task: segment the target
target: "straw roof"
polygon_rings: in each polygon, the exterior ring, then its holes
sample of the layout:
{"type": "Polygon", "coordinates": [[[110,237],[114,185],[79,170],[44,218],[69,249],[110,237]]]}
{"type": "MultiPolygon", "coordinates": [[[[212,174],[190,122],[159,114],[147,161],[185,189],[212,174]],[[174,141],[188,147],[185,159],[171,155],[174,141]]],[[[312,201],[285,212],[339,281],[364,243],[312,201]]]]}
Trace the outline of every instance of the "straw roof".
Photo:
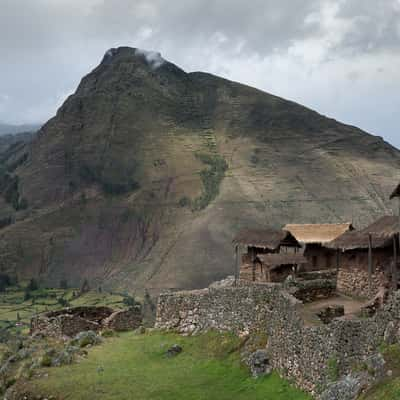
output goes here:
{"type": "Polygon", "coordinates": [[[244,229],[239,231],[233,241],[234,243],[239,244],[267,249],[272,251],[277,250],[281,246],[287,246],[300,247],[300,245],[293,235],[290,232],[282,230],[266,229],[244,229]]]}
{"type": "Polygon", "coordinates": [[[369,235],[371,235],[373,248],[382,248],[392,246],[394,235],[398,233],[400,229],[400,222],[399,217],[393,216],[386,216],[379,219],[372,224],[361,230],[357,231],[350,231],[345,233],[325,246],[336,249],[346,250],[359,249],[368,249],[369,245],[369,235]]]}
{"type": "Polygon", "coordinates": [[[400,198],[400,184],[399,184],[391,195],[390,198],[391,199],[398,197],[400,198]]]}
{"type": "Polygon", "coordinates": [[[274,266],[289,265],[298,265],[307,264],[307,259],[303,255],[299,254],[277,253],[279,254],[260,254],[257,256],[263,264],[274,267],[274,266]]]}
{"type": "Polygon", "coordinates": [[[335,224],[290,224],[286,225],[283,229],[288,231],[300,242],[306,244],[322,244],[327,243],[335,239],[340,236],[344,233],[348,231],[354,230],[354,229],[351,223],[339,223],[335,224]]]}

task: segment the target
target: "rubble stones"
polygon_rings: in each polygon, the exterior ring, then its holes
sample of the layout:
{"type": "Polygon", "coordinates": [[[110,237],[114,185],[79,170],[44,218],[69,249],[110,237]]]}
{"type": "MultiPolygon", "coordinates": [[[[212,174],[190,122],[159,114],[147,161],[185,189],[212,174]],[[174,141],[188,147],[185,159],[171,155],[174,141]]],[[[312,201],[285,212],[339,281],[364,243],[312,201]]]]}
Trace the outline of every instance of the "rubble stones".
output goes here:
{"type": "Polygon", "coordinates": [[[347,376],[342,379],[341,380],[330,385],[326,391],[320,396],[320,400],[356,400],[359,395],[365,386],[365,377],[361,375],[359,376],[347,376]]]}
{"type": "Polygon", "coordinates": [[[210,287],[208,288],[212,288],[216,289],[224,287],[233,287],[235,284],[235,277],[232,275],[229,276],[222,280],[214,282],[208,286],[210,287]]]}
{"type": "Polygon", "coordinates": [[[253,377],[257,378],[263,376],[269,375],[272,371],[272,367],[270,364],[269,358],[267,350],[261,350],[254,351],[247,360],[247,364],[253,377]]]}
{"type": "Polygon", "coordinates": [[[182,347],[176,344],[175,344],[169,348],[166,353],[167,357],[174,357],[181,353],[183,349],[182,348],[182,347]]]}
{"type": "Polygon", "coordinates": [[[92,331],[85,331],[78,334],[71,340],[70,344],[73,346],[77,346],[81,348],[91,345],[95,345],[100,343],[102,341],[101,337],[96,334],[96,332],[92,331]]]}
{"type": "Polygon", "coordinates": [[[317,314],[320,319],[323,323],[327,324],[332,323],[333,319],[344,316],[345,311],[344,310],[344,306],[342,305],[331,305],[323,309],[317,314]]]}

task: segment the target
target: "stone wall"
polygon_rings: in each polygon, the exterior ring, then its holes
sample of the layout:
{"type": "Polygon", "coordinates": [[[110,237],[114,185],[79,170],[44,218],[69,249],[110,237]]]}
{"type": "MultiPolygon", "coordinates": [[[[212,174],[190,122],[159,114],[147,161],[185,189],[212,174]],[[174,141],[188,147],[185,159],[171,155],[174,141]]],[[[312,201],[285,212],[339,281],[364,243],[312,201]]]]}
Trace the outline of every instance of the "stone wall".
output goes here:
{"type": "Polygon", "coordinates": [[[37,315],[31,319],[30,332],[31,335],[40,334],[44,336],[59,338],[66,337],[72,337],[80,332],[89,330],[98,331],[104,329],[123,330],[136,329],[141,323],[142,319],[141,310],[137,308],[116,311],[107,307],[77,307],[75,308],[67,308],[62,310],[49,312],[37,315]]]}
{"type": "Polygon", "coordinates": [[[336,279],[315,279],[313,280],[299,280],[295,281],[291,284],[285,285],[287,290],[295,297],[305,303],[312,302],[316,300],[332,297],[336,292],[336,279]]]}
{"type": "Polygon", "coordinates": [[[206,289],[197,291],[162,294],[159,299],[157,314],[156,327],[175,330],[181,333],[190,334],[215,329],[221,331],[232,331],[244,335],[260,329],[265,330],[269,338],[268,349],[272,364],[282,375],[295,381],[299,387],[315,394],[325,389],[332,380],[332,364],[337,370],[338,377],[351,372],[352,367],[375,353],[382,342],[386,328],[391,320],[400,321],[400,292],[396,293],[387,306],[372,318],[368,319],[353,320],[337,319],[328,325],[308,326],[301,317],[300,311],[302,303],[284,290],[279,285],[265,284],[234,288],[206,289]]]}
{"type": "Polygon", "coordinates": [[[337,284],[337,291],[351,296],[356,296],[360,297],[369,298],[373,297],[378,291],[381,283],[380,280],[380,276],[377,274],[372,274],[371,284],[371,293],[369,293],[369,280],[368,273],[365,269],[357,267],[352,267],[351,269],[345,268],[340,268],[338,273],[337,284]]]}
{"type": "MultiPolygon", "coordinates": [[[[277,285],[273,284],[253,285],[247,284],[241,287],[233,287],[211,288],[200,290],[160,294],[157,308],[156,327],[164,329],[173,329],[181,333],[190,334],[213,329],[221,331],[232,331],[240,335],[246,335],[250,332],[265,326],[268,308],[270,304],[275,302],[274,298],[279,291],[277,285]]],[[[293,304],[300,302],[293,298],[293,304]]]]}
{"type": "Polygon", "coordinates": [[[129,310],[120,310],[113,313],[108,317],[102,321],[103,328],[105,328],[117,331],[123,331],[132,330],[137,328],[141,325],[142,321],[142,314],[140,308],[134,308],[129,310]]]}

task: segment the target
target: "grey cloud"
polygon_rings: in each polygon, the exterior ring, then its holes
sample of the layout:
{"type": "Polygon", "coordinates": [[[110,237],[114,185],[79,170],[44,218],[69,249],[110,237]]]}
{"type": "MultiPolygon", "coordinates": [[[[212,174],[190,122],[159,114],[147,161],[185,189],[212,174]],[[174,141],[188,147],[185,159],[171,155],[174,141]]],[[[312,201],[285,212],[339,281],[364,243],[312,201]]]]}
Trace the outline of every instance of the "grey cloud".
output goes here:
{"type": "Polygon", "coordinates": [[[379,1],[373,0],[352,0],[343,2],[336,17],[352,24],[353,28],[343,39],[340,45],[343,49],[359,52],[369,52],[387,49],[393,49],[400,52],[400,2],[397,0],[383,0],[379,1]]]}

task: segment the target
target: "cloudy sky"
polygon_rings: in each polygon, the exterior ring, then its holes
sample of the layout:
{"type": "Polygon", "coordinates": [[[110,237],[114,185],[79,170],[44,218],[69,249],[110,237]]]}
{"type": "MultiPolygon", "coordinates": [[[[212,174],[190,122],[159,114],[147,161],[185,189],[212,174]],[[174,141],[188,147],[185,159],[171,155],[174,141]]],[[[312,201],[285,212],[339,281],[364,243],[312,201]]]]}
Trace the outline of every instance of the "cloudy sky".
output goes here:
{"type": "Polygon", "coordinates": [[[53,115],[67,95],[73,92],[82,77],[97,65],[108,48],[124,45],[160,51],[165,58],[188,71],[203,70],[245,83],[286,98],[294,100],[332,117],[383,137],[400,148],[400,0],[188,0],[182,1],[160,0],[0,0],[0,121],[11,123],[28,123],[45,121],[53,115]]]}

